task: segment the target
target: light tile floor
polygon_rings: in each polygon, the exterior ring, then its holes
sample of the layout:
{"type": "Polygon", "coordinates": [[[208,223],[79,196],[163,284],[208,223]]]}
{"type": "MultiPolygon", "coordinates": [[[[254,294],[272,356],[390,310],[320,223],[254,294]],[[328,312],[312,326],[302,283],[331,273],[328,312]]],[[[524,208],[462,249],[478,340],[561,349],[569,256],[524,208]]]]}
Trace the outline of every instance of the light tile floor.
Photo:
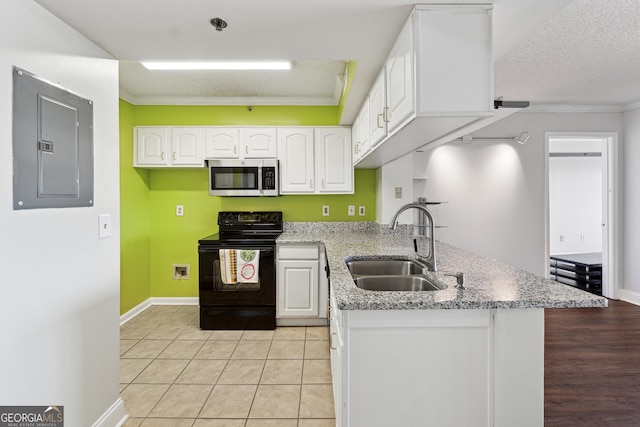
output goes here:
{"type": "Polygon", "coordinates": [[[273,331],[204,331],[199,328],[199,306],[152,306],[121,327],[121,347],[120,392],[125,404],[125,411],[130,417],[123,427],[335,427],[327,327],[280,327],[273,331]]]}

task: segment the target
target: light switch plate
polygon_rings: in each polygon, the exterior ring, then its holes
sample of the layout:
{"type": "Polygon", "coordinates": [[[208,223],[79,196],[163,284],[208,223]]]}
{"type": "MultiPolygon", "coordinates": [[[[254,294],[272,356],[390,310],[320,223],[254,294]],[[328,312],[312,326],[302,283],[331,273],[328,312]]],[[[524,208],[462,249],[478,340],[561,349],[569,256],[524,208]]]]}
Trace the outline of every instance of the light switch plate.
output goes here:
{"type": "Polygon", "coordinates": [[[395,187],[395,198],[402,198],[402,187],[395,187]]]}
{"type": "Polygon", "coordinates": [[[111,227],[112,229],[111,220],[111,214],[99,214],[99,239],[102,239],[111,237],[111,227]]]}
{"type": "Polygon", "coordinates": [[[353,205],[348,205],[348,216],[355,216],[355,206],[353,205]]]}

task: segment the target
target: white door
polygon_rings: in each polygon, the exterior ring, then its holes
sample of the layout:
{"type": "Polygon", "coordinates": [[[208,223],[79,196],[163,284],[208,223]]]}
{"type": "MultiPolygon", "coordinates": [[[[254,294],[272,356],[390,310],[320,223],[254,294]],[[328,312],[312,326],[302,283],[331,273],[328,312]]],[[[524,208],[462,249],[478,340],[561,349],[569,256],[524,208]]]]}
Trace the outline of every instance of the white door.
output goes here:
{"type": "Polygon", "coordinates": [[[243,154],[244,158],[277,158],[277,151],[276,128],[243,128],[241,131],[241,139],[243,147],[243,154]]]}
{"type": "Polygon", "coordinates": [[[616,142],[618,135],[603,133],[547,133],[547,157],[547,256],[554,255],[601,253],[602,265],[602,294],[607,297],[616,298],[618,288],[616,247],[618,239],[614,220],[617,216],[617,190],[615,174],[611,172],[617,170],[616,142]]]}
{"type": "Polygon", "coordinates": [[[280,192],[284,194],[289,193],[312,193],[315,191],[314,174],[314,152],[313,129],[307,128],[279,128],[277,135],[278,145],[277,150],[280,163],[280,192]]]}
{"type": "Polygon", "coordinates": [[[353,167],[351,159],[351,130],[347,128],[317,128],[315,131],[315,141],[316,181],[319,186],[318,191],[324,193],[353,193],[353,167]]]}
{"type": "Polygon", "coordinates": [[[239,158],[239,128],[207,128],[205,132],[205,158],[239,158]]]}
{"type": "Polygon", "coordinates": [[[387,134],[387,124],[385,120],[386,112],[386,94],[385,71],[384,67],[371,89],[369,96],[369,106],[370,112],[369,127],[370,143],[371,147],[375,147],[387,134]]]}
{"type": "Polygon", "coordinates": [[[183,165],[204,166],[202,153],[203,133],[204,133],[202,128],[192,128],[187,127],[183,128],[172,128],[172,156],[171,163],[174,165],[183,165]]]}
{"type": "Polygon", "coordinates": [[[167,152],[169,137],[169,128],[163,127],[147,127],[136,129],[136,165],[169,165],[169,158],[167,152]]]}
{"type": "Polygon", "coordinates": [[[410,117],[415,113],[414,59],[414,53],[413,40],[414,32],[413,20],[409,19],[403,28],[391,52],[386,64],[386,93],[388,110],[386,118],[388,122],[387,127],[387,132],[391,133],[410,117]]]}
{"type": "Polygon", "coordinates": [[[319,313],[318,294],[318,261],[308,260],[288,260],[278,262],[278,279],[279,283],[278,306],[278,317],[317,317],[319,313]]]}

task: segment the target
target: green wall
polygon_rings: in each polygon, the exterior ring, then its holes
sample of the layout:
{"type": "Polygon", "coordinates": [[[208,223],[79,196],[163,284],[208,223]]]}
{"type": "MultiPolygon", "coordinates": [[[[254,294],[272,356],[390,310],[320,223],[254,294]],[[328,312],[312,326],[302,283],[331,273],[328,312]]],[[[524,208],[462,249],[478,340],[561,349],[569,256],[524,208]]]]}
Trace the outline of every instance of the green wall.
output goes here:
{"type": "Polygon", "coordinates": [[[125,312],[149,297],[198,297],[198,276],[197,239],[217,232],[217,213],[221,210],[283,210],[284,221],[375,221],[375,170],[355,170],[355,195],[291,195],[275,197],[212,197],[208,195],[208,177],[206,168],[141,170],[132,168],[132,127],[142,125],[222,125],[309,126],[338,125],[340,112],[338,107],[253,107],[251,112],[245,107],[198,106],[132,106],[122,101],[126,108],[121,108],[121,153],[128,152],[121,164],[122,191],[132,195],[139,187],[144,194],[140,201],[122,197],[122,221],[133,225],[141,217],[146,216],[148,259],[146,263],[140,262],[136,268],[147,271],[136,273],[124,268],[126,257],[135,255],[136,260],[144,261],[139,248],[125,248],[124,241],[136,240],[123,234],[123,267],[121,312],[125,312]],[[172,280],[172,264],[191,264],[191,278],[187,280],[172,280]],[[347,208],[349,204],[366,207],[366,216],[347,216],[347,208]],[[175,216],[176,205],[184,205],[184,217],[175,216]],[[322,205],[329,205],[331,216],[322,217],[322,205]],[[140,291],[148,288],[148,295],[140,291]]]}

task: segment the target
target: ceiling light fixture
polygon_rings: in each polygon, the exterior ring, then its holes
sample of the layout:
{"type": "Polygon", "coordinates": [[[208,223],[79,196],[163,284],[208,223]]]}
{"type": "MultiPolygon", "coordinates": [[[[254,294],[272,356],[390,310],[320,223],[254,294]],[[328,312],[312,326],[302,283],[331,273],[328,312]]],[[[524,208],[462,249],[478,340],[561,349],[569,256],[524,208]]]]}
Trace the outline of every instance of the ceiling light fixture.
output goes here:
{"type": "Polygon", "coordinates": [[[220,18],[214,18],[210,20],[210,23],[216,30],[221,32],[221,31],[228,26],[227,22],[220,18]]]}
{"type": "Polygon", "coordinates": [[[165,61],[144,61],[140,63],[146,68],[150,70],[291,70],[291,61],[213,61],[191,62],[165,61]]]}
{"type": "Polygon", "coordinates": [[[474,141],[490,141],[503,140],[514,141],[520,144],[525,144],[531,135],[527,132],[523,132],[519,135],[514,137],[481,137],[475,138],[470,135],[465,135],[458,139],[465,143],[470,143],[474,141]]]}

